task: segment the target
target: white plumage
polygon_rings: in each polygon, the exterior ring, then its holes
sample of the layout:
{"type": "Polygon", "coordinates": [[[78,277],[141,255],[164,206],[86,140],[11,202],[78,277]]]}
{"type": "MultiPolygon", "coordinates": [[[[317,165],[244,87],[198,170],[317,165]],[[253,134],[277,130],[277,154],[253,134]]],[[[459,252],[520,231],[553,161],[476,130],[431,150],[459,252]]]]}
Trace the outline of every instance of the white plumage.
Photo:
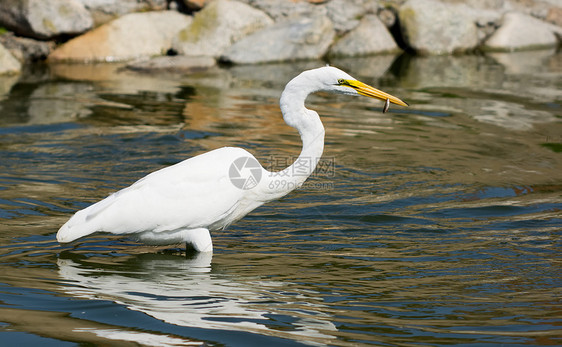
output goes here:
{"type": "Polygon", "coordinates": [[[272,173],[259,166],[251,170],[261,170],[260,174],[252,171],[259,180],[250,186],[242,187],[232,181],[232,165],[240,157],[258,163],[248,151],[240,148],[224,147],[197,156],[149,174],[135,183],[76,213],[57,232],[57,240],[62,243],[69,242],[97,232],[132,236],[145,243],[155,245],[165,245],[186,242],[201,252],[213,251],[209,230],[222,230],[264,203],[281,197],[302,184],[313,171],[322,154],[324,142],[324,129],[317,113],[304,107],[304,101],[309,94],[318,91],[328,91],[351,95],[363,95],[377,98],[407,107],[403,101],[356,80],[344,72],[334,67],[324,67],[303,72],[288,83],[281,97],[280,104],[285,121],[298,130],[303,141],[303,148],[299,159],[306,159],[311,164],[304,173],[300,170],[297,176],[291,166],[280,173],[272,173]],[[269,184],[278,179],[286,180],[283,185],[269,184]]]}

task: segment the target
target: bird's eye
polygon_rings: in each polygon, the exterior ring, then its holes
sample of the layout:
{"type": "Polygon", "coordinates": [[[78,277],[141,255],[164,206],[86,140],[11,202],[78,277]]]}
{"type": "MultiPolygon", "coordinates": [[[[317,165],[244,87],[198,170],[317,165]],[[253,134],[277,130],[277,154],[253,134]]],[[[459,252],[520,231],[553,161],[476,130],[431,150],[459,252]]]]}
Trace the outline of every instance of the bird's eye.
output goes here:
{"type": "Polygon", "coordinates": [[[349,82],[346,80],[342,78],[341,78],[339,79],[338,80],[338,85],[349,85],[349,82]]]}

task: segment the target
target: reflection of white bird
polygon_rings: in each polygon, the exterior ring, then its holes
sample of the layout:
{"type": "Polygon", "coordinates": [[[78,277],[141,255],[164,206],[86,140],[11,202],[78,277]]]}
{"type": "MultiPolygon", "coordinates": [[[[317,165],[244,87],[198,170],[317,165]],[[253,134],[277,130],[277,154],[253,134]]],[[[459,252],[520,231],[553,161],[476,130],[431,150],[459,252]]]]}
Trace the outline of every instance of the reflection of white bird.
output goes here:
{"type": "MultiPolygon", "coordinates": [[[[65,293],[74,297],[91,300],[109,300],[132,311],[142,312],[160,321],[179,326],[194,328],[213,329],[224,332],[222,340],[228,339],[229,331],[241,331],[305,342],[312,345],[326,345],[326,341],[334,339],[335,326],[329,308],[323,305],[324,300],[321,294],[312,290],[287,289],[286,283],[271,280],[263,281],[238,281],[236,276],[211,271],[212,252],[202,252],[188,259],[182,257],[160,254],[145,254],[131,257],[127,260],[113,264],[105,262],[103,266],[92,266],[91,260],[57,258],[58,274],[67,285],[62,287],[65,293]],[[285,329],[278,329],[277,318],[286,316],[285,329]],[[124,273],[122,268],[127,264],[135,264],[124,273]]],[[[157,331],[141,333],[132,329],[104,329],[101,327],[74,331],[95,333],[108,339],[135,341],[142,345],[162,345],[181,346],[186,345],[181,335],[167,336],[157,331]]]]}
{"type": "Polygon", "coordinates": [[[240,148],[225,147],[205,153],[152,173],[101,201],[76,213],[58,230],[57,237],[58,242],[70,242],[96,232],[104,232],[120,235],[130,235],[145,243],[155,245],[166,245],[184,242],[191,244],[196,251],[204,252],[212,251],[212,243],[209,231],[223,229],[264,203],[281,197],[300,186],[314,170],[323,152],[324,140],[324,128],[317,113],[306,108],[304,104],[306,97],[313,92],[324,91],[350,95],[362,95],[385,100],[385,111],[389,102],[407,107],[402,100],[358,81],[346,73],[336,68],[328,66],[303,72],[288,83],[280,98],[280,106],[286,123],[299,131],[303,142],[302,152],[293,165],[278,173],[272,173],[265,170],[249,152],[240,148]],[[294,165],[304,162],[308,165],[299,165],[296,175],[294,165]]]}

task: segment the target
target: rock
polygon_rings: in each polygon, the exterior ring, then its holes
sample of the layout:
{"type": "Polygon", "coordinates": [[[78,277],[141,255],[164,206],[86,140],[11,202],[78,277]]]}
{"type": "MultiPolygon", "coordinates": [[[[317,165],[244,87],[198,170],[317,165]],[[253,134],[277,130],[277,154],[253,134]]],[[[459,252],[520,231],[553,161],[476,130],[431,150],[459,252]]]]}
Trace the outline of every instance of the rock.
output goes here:
{"type": "Polygon", "coordinates": [[[156,57],[149,60],[135,62],[127,65],[126,68],[134,71],[146,73],[158,73],[162,72],[177,73],[190,73],[207,69],[216,65],[216,61],[214,58],[206,56],[199,57],[183,56],[162,56],[160,57],[156,57]]]}
{"type": "Polygon", "coordinates": [[[292,18],[309,16],[328,15],[325,6],[320,6],[304,1],[290,1],[268,0],[240,0],[264,12],[276,22],[285,21],[292,18]]]}
{"type": "MultiPolygon", "coordinates": [[[[461,0],[463,1],[455,0],[443,0],[444,2],[455,3],[463,3],[470,7],[474,8],[485,9],[493,9],[500,10],[505,7],[508,0],[461,0]]],[[[517,1],[519,0],[514,0],[517,1]]],[[[522,0],[525,1],[527,0],[522,0]]]]}
{"type": "Polygon", "coordinates": [[[128,14],[68,42],[59,47],[51,53],[48,59],[52,62],[108,62],[123,61],[164,54],[171,48],[173,37],[190,23],[191,17],[172,11],[163,11],[159,12],[149,12],[128,14]]]}
{"type": "Polygon", "coordinates": [[[366,13],[376,13],[379,8],[378,1],[366,0],[320,0],[304,1],[254,0],[241,0],[265,12],[278,23],[284,21],[296,18],[322,16],[326,16],[332,21],[334,28],[339,35],[343,34],[357,26],[361,17],[366,13]]]}
{"type": "Polygon", "coordinates": [[[3,116],[3,117],[7,114],[2,112],[3,107],[2,104],[4,99],[3,97],[8,94],[9,94],[13,86],[19,81],[20,77],[19,75],[13,74],[11,75],[0,75],[0,112],[3,116]]]}
{"type": "Polygon", "coordinates": [[[334,44],[330,50],[330,56],[358,56],[365,55],[388,52],[395,52],[400,50],[386,27],[378,17],[374,15],[366,15],[357,27],[345,35],[334,44]]]}
{"type": "Polygon", "coordinates": [[[21,71],[21,64],[4,46],[0,44],[0,75],[4,75],[17,74],[21,71]]]}
{"type": "Polygon", "coordinates": [[[526,14],[544,20],[550,8],[556,7],[560,8],[561,6],[560,0],[503,0],[505,1],[504,5],[502,9],[503,10],[502,15],[509,11],[518,12],[526,14]]]}
{"type": "Polygon", "coordinates": [[[562,8],[558,7],[554,7],[549,9],[545,18],[546,21],[556,25],[562,27],[562,8]]]}
{"type": "Polygon", "coordinates": [[[92,27],[93,21],[90,14],[81,3],[76,0],[52,0],[48,1],[40,0],[4,0],[0,2],[0,26],[3,26],[13,31],[18,35],[40,39],[50,39],[59,37],[63,35],[76,35],[86,31],[92,27]]]}
{"type": "Polygon", "coordinates": [[[221,58],[222,61],[238,64],[250,64],[281,61],[291,61],[303,59],[317,59],[323,56],[328,49],[335,35],[335,33],[332,22],[325,16],[310,18],[299,18],[273,25],[246,37],[232,45],[224,54],[221,58]]]}
{"type": "Polygon", "coordinates": [[[332,0],[327,2],[325,6],[328,18],[331,20],[337,33],[341,34],[349,31],[356,27],[359,23],[358,17],[359,19],[364,15],[365,11],[362,0],[332,0]]]}
{"type": "Polygon", "coordinates": [[[501,26],[485,43],[483,48],[487,50],[502,51],[524,50],[531,49],[555,47],[558,43],[555,32],[562,34],[562,28],[557,27],[525,14],[514,12],[509,12],[504,15],[503,22],[501,26]]]}
{"type": "Polygon", "coordinates": [[[47,42],[26,38],[16,36],[12,33],[6,33],[0,36],[0,43],[11,52],[12,55],[21,62],[30,62],[47,59],[46,58],[54,47],[54,42],[47,42]]]}
{"type": "Polygon", "coordinates": [[[99,26],[126,14],[137,12],[158,11],[166,9],[168,0],[152,0],[148,1],[130,0],[78,0],[91,14],[94,21],[94,26],[99,26]]]}
{"type": "Polygon", "coordinates": [[[478,33],[476,28],[474,11],[465,5],[461,4],[447,4],[434,0],[409,0],[399,9],[399,18],[401,25],[404,38],[407,45],[416,51],[422,54],[447,54],[460,51],[466,51],[475,48],[478,44],[478,33]]]}
{"type": "Polygon", "coordinates": [[[386,9],[381,9],[378,14],[379,19],[382,21],[387,28],[390,28],[395,25],[396,21],[396,13],[393,9],[389,8],[384,8],[386,9]]]}
{"type": "Polygon", "coordinates": [[[194,56],[209,56],[218,57],[230,46],[241,38],[273,23],[272,19],[263,12],[238,1],[224,0],[217,0],[212,2],[202,10],[195,15],[191,24],[179,32],[175,37],[173,41],[173,49],[180,54],[194,56]]]}

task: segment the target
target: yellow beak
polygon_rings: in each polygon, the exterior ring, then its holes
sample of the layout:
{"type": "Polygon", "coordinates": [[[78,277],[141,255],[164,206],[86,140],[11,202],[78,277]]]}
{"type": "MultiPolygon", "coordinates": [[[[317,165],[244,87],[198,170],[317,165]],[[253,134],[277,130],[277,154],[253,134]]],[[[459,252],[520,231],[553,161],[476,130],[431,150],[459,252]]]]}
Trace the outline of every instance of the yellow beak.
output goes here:
{"type": "Polygon", "coordinates": [[[340,80],[340,85],[346,86],[354,89],[361,95],[376,98],[384,101],[388,101],[394,104],[404,106],[408,106],[408,104],[400,99],[394,96],[382,91],[377,89],[362,82],[355,80],[340,80]]]}

